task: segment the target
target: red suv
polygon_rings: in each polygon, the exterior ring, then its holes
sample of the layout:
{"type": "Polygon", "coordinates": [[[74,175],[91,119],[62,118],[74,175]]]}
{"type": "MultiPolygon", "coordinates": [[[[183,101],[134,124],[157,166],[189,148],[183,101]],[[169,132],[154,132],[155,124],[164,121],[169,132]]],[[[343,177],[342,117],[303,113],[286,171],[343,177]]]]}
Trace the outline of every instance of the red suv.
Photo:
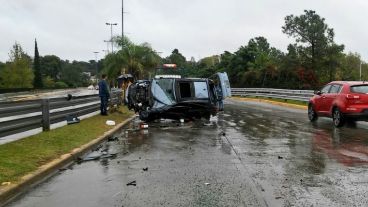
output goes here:
{"type": "Polygon", "coordinates": [[[346,121],[352,121],[363,120],[368,121],[368,82],[356,81],[349,82],[347,81],[336,81],[328,84],[321,89],[321,91],[317,91],[314,96],[310,99],[308,107],[308,116],[309,120],[313,122],[317,120],[319,116],[328,117],[332,117],[334,125],[337,127],[343,126],[346,121]]]}

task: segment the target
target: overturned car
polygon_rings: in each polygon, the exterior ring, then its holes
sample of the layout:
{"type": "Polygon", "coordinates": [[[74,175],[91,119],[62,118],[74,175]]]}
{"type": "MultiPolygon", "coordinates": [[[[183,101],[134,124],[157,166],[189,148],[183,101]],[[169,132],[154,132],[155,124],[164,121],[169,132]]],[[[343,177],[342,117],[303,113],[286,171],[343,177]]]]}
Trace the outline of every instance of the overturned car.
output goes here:
{"type": "Polygon", "coordinates": [[[158,75],[151,80],[140,80],[135,82],[128,87],[125,100],[129,109],[132,109],[139,114],[140,119],[147,122],[162,118],[167,119],[173,119],[177,120],[182,119],[188,120],[204,118],[209,119],[211,115],[216,115],[218,111],[223,110],[223,100],[227,97],[231,96],[230,84],[226,73],[217,73],[209,79],[205,78],[182,78],[178,75],[158,75]]]}

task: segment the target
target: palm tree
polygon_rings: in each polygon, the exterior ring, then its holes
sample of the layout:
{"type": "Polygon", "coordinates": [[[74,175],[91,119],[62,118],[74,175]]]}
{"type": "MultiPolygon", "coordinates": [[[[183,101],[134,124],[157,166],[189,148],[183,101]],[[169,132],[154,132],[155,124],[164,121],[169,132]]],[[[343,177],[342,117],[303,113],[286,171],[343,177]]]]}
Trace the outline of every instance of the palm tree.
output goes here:
{"type": "Polygon", "coordinates": [[[135,44],[125,37],[123,39],[120,37],[115,37],[114,42],[122,48],[115,53],[112,53],[106,56],[104,63],[104,70],[107,74],[110,80],[112,80],[123,72],[124,68],[126,73],[132,74],[136,79],[147,78],[153,70],[160,62],[161,58],[152,48],[148,43],[138,44],[140,45],[135,44]]]}

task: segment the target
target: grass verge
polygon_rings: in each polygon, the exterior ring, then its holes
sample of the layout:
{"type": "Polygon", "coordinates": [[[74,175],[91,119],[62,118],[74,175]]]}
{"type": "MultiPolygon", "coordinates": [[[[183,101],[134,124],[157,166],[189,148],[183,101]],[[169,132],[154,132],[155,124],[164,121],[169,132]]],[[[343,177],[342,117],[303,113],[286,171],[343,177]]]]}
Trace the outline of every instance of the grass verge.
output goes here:
{"type": "Polygon", "coordinates": [[[260,97],[253,96],[249,96],[243,97],[237,96],[232,98],[240,100],[243,99],[254,99],[270,101],[284,103],[303,106],[308,106],[308,103],[306,102],[299,101],[295,100],[291,100],[276,98],[260,97]]]}
{"type": "Polygon", "coordinates": [[[75,148],[87,143],[101,135],[115,126],[106,125],[106,120],[114,120],[117,124],[122,122],[134,114],[125,107],[120,107],[117,111],[106,116],[97,115],[83,120],[78,124],[70,125],[55,129],[48,132],[44,132],[13,142],[2,145],[0,145],[0,184],[4,182],[16,182],[23,176],[38,169],[42,165],[47,163],[59,157],[64,154],[71,152],[75,148]]]}

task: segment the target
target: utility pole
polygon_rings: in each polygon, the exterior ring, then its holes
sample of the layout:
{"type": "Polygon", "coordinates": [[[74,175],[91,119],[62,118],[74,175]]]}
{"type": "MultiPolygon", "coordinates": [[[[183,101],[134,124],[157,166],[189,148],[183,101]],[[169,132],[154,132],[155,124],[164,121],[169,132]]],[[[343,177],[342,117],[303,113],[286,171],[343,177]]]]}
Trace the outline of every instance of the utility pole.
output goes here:
{"type": "Polygon", "coordinates": [[[106,23],[106,25],[110,26],[111,30],[111,41],[110,39],[111,43],[111,50],[113,54],[113,26],[116,26],[118,24],[116,23],[106,23]]]}

